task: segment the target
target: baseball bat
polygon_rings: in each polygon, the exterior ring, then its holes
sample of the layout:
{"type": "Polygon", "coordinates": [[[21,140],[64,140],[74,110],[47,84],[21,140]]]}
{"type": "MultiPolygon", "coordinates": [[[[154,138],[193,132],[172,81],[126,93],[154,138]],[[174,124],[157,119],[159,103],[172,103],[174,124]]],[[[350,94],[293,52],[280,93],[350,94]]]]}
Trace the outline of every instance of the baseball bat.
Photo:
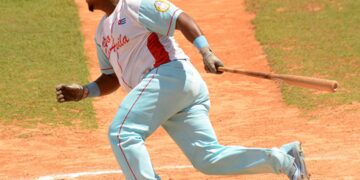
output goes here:
{"type": "Polygon", "coordinates": [[[300,76],[294,75],[278,74],[261,72],[246,70],[238,69],[223,67],[218,67],[218,70],[222,72],[228,72],[246,75],[249,76],[273,80],[280,80],[286,83],[291,85],[314,89],[331,92],[336,92],[336,91],[338,87],[338,82],[333,80],[322,79],[310,77],[300,76]]]}

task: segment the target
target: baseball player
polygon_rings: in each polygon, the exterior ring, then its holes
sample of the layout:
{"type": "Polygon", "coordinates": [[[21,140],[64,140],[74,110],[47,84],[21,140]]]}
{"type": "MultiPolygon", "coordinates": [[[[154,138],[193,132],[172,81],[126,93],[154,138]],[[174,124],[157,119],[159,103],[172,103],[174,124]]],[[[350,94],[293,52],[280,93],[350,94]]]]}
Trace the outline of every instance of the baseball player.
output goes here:
{"type": "Polygon", "coordinates": [[[115,117],[109,128],[109,138],[113,152],[127,179],[160,179],[154,169],[144,142],[159,126],[163,127],[179,146],[195,168],[206,174],[213,175],[225,175],[267,173],[284,173],[291,179],[307,179],[308,175],[305,165],[300,143],[296,142],[290,143],[278,148],[250,148],[239,146],[224,146],[219,144],[208,116],[210,105],[207,86],[196,69],[191,64],[190,59],[176,43],[173,36],[175,30],[179,30],[201,53],[206,71],[211,73],[220,74],[217,68],[224,65],[218,57],[214,55],[203,33],[191,17],[167,0],[87,0],[89,11],[100,10],[106,14],[101,20],[97,29],[95,40],[99,62],[102,74],[97,80],[83,86],[77,84],[65,85],[57,85],[56,92],[58,102],[78,101],[90,97],[102,96],[114,92],[120,85],[128,94],[121,104],[115,117]]]}

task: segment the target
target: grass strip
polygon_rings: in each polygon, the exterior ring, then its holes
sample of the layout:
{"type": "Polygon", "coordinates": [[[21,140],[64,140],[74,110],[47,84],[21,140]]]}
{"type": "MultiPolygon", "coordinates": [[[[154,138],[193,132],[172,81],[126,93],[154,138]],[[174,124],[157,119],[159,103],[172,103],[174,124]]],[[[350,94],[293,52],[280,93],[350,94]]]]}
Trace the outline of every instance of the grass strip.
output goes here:
{"type": "Polygon", "coordinates": [[[281,89],[284,99],[288,104],[295,105],[303,109],[313,109],[323,106],[332,106],[351,103],[360,101],[360,45],[359,41],[360,37],[360,1],[348,0],[267,0],[246,0],[247,8],[252,12],[256,13],[256,18],[252,21],[256,28],[256,37],[262,45],[268,57],[271,68],[274,72],[323,78],[338,80],[340,87],[337,93],[331,94],[295,87],[283,85],[281,89]]]}
{"type": "Polygon", "coordinates": [[[0,8],[1,15],[0,20],[0,60],[1,64],[0,75],[1,79],[0,88],[0,123],[7,124],[14,124],[25,127],[33,127],[39,124],[72,126],[77,125],[88,128],[93,128],[97,127],[94,112],[90,100],[86,100],[78,103],[72,103],[58,104],[55,99],[55,86],[59,83],[70,83],[75,82],[82,83],[86,83],[89,73],[85,64],[86,58],[83,48],[83,37],[80,31],[80,24],[76,7],[73,0],[35,0],[31,1],[25,0],[2,0],[0,8]]]}

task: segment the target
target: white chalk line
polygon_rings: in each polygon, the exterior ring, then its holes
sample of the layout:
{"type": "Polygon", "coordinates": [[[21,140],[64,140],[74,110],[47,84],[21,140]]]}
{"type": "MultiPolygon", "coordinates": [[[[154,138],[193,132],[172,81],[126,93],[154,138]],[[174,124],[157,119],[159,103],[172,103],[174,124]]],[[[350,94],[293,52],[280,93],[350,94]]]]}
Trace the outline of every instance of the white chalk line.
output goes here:
{"type": "MultiPolygon", "coordinates": [[[[39,177],[38,180],[48,180],[67,179],[72,179],[85,176],[95,176],[99,175],[116,174],[120,174],[124,173],[120,170],[101,170],[103,171],[84,172],[65,174],[51,175],[39,177]]],[[[333,156],[335,157],[309,157],[304,159],[307,161],[312,161],[331,160],[345,160],[348,158],[337,156],[339,157],[333,156]]],[[[156,168],[154,169],[157,170],[166,170],[185,169],[189,169],[193,168],[193,166],[187,165],[181,165],[179,166],[164,166],[156,168]]]]}
{"type": "MultiPolygon", "coordinates": [[[[65,174],[51,175],[39,177],[38,180],[49,180],[66,179],[77,178],[85,176],[95,176],[99,175],[116,174],[120,174],[124,173],[120,170],[104,170],[102,171],[84,172],[75,173],[65,174]]],[[[165,170],[182,169],[188,169],[193,168],[193,166],[183,165],[181,166],[164,166],[156,168],[154,169],[157,170],[165,170]]]]}
{"type": "Polygon", "coordinates": [[[347,160],[348,158],[344,156],[326,156],[310,157],[306,157],[305,155],[305,161],[314,161],[329,160],[347,160]]]}

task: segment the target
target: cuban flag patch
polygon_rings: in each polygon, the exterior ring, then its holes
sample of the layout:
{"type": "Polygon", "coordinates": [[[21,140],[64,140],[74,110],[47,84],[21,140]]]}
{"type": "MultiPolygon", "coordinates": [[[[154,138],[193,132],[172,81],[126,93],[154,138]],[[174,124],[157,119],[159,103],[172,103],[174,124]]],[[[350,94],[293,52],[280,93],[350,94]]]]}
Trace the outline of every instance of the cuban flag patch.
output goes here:
{"type": "Polygon", "coordinates": [[[126,18],[123,18],[118,21],[118,25],[122,25],[126,23],[126,18]]]}

